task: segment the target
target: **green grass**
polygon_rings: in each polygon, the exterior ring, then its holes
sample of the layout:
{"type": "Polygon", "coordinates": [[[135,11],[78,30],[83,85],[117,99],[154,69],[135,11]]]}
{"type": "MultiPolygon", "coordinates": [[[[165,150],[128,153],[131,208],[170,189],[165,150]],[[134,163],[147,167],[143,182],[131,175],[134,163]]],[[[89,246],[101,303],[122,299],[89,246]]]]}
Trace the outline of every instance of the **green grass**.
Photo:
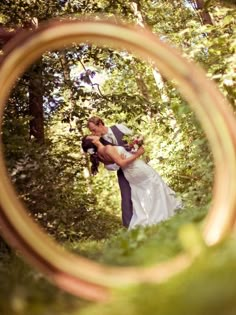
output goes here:
{"type": "Polygon", "coordinates": [[[113,235],[107,240],[104,240],[99,242],[86,240],[88,241],[70,243],[65,245],[68,249],[76,253],[105,264],[121,266],[131,266],[149,265],[158,262],[164,261],[174,256],[184,250],[178,235],[181,227],[190,222],[199,224],[206,215],[206,208],[195,209],[189,208],[190,209],[185,209],[166,221],[151,227],[139,228],[129,231],[122,229],[115,231],[113,235]]]}
{"type": "MultiPolygon", "coordinates": [[[[0,315],[7,315],[119,315],[145,315],[150,314],[179,315],[207,315],[211,314],[218,315],[236,315],[236,252],[235,239],[229,238],[217,246],[209,248],[203,247],[199,255],[195,260],[191,267],[171,278],[167,282],[160,284],[143,284],[119,290],[114,291],[112,301],[104,304],[89,302],[64,292],[53,285],[38,272],[26,264],[17,253],[1,248],[0,259],[0,315]]],[[[76,242],[64,244],[67,249],[96,261],[107,264],[120,266],[139,265],[150,265],[171,258],[185,249],[191,255],[198,246],[201,241],[200,231],[203,219],[206,213],[207,209],[186,209],[169,220],[152,227],[134,230],[128,233],[125,229],[116,230],[110,239],[98,241],[88,240],[81,243],[76,242]]]]}
{"type": "Polygon", "coordinates": [[[236,303],[235,299],[236,293],[236,253],[235,240],[229,239],[220,245],[204,252],[199,256],[191,267],[171,279],[165,283],[157,285],[145,284],[119,291],[114,293],[115,298],[112,302],[102,305],[96,307],[92,306],[87,310],[81,311],[80,315],[97,315],[101,314],[106,315],[147,315],[151,314],[178,315],[207,315],[211,314],[218,315],[232,315],[236,314],[236,303]]]}

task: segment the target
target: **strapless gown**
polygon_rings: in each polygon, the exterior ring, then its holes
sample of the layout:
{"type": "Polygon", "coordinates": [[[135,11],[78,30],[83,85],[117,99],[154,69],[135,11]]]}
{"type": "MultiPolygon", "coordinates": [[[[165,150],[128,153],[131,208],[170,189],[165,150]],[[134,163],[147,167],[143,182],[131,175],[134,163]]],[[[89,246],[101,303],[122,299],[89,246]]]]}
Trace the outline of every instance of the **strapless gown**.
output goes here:
{"type": "MultiPolygon", "coordinates": [[[[161,177],[151,166],[147,164],[141,159],[137,159],[126,167],[122,168],[123,172],[131,187],[131,197],[133,205],[133,215],[128,229],[132,229],[138,226],[143,226],[152,225],[165,220],[174,215],[176,211],[182,207],[182,203],[180,199],[176,197],[175,192],[165,183],[161,177]]],[[[128,152],[122,146],[116,146],[118,152],[128,158],[132,153],[128,152]]]]}

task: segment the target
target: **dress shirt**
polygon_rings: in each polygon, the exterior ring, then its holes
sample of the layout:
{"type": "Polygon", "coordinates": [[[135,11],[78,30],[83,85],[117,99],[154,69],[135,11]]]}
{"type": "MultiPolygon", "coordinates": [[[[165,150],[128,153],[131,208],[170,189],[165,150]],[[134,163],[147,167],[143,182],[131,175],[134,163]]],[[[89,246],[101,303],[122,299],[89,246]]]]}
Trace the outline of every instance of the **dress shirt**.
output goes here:
{"type": "MultiPolygon", "coordinates": [[[[103,139],[106,140],[111,143],[117,145],[117,140],[115,136],[110,127],[108,127],[108,131],[107,134],[103,135],[103,139]]],[[[122,124],[116,124],[115,126],[123,133],[126,135],[132,134],[134,132],[126,126],[122,124]]],[[[114,163],[114,164],[105,165],[105,168],[109,171],[116,171],[120,168],[119,167],[118,165],[114,163]]]]}
{"type": "MultiPolygon", "coordinates": [[[[110,127],[108,127],[108,131],[104,136],[103,134],[103,139],[106,140],[111,143],[116,145],[118,144],[115,136],[110,127]]],[[[123,133],[126,135],[131,135],[133,133],[131,129],[130,129],[126,126],[122,124],[116,124],[115,126],[123,133]]]]}

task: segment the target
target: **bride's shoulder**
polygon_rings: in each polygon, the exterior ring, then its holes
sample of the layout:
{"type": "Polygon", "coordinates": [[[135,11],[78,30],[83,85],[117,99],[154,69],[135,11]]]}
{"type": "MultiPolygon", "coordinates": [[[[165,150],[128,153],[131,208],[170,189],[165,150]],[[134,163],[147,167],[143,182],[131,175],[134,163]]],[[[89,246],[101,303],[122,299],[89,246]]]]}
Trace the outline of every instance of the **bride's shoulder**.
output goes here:
{"type": "Polygon", "coordinates": [[[104,145],[104,152],[106,153],[110,153],[108,152],[114,151],[114,146],[110,145],[106,145],[105,147],[104,145]]]}
{"type": "Polygon", "coordinates": [[[120,152],[120,147],[122,150],[122,147],[118,146],[109,145],[105,146],[105,151],[106,153],[113,152],[120,152]]]}

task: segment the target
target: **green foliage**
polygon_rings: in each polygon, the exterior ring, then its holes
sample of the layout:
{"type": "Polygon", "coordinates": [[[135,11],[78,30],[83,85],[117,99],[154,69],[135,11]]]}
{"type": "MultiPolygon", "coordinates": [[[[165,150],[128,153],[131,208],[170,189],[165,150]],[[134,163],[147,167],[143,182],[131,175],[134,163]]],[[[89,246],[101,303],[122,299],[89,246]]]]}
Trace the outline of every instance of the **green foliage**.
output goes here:
{"type": "MultiPolygon", "coordinates": [[[[42,146],[32,145],[24,154],[22,158],[18,160],[10,172],[12,179],[20,197],[26,205],[32,218],[36,220],[47,232],[58,240],[91,238],[100,239],[106,237],[121,221],[110,212],[104,210],[98,206],[95,212],[94,209],[98,203],[96,195],[93,191],[89,192],[86,181],[81,174],[82,170],[79,164],[77,155],[72,153],[64,148],[62,152],[59,147],[52,153],[53,149],[53,145],[48,143],[42,146]],[[100,225],[96,224],[99,219],[100,225]]],[[[69,141],[69,138],[64,139],[69,141]]]]}
{"type": "MultiPolygon", "coordinates": [[[[28,91],[28,76],[26,72],[18,81],[10,97],[4,113],[3,134],[6,164],[13,183],[30,216],[39,223],[42,228],[69,250],[102,263],[121,266],[130,265],[148,265],[168,259],[183,251],[184,245],[179,234],[181,227],[190,222],[200,229],[212,197],[214,162],[206,137],[196,118],[171,82],[164,80],[164,90],[158,89],[149,64],[124,51],[84,44],[74,45],[63,50],[44,53],[42,57],[45,107],[45,144],[38,145],[29,136],[28,91]],[[128,232],[121,227],[120,194],[115,173],[109,173],[100,166],[97,177],[90,177],[87,157],[80,151],[81,137],[87,132],[86,119],[93,114],[102,116],[107,124],[124,123],[136,132],[144,135],[146,152],[149,162],[181,197],[185,206],[184,210],[171,219],[156,226],[128,232]],[[85,80],[81,77],[89,68],[97,74],[85,80]],[[163,92],[169,97],[167,101],[163,102],[163,92]],[[97,81],[101,75],[101,83],[97,81]]],[[[235,287],[231,277],[235,272],[235,244],[229,240],[219,246],[203,252],[192,267],[163,284],[145,284],[114,293],[116,299],[108,304],[81,310],[87,303],[62,292],[51,285],[39,274],[32,270],[13,254],[4,241],[0,240],[0,275],[2,280],[0,287],[0,313],[4,315],[59,314],[140,314],[233,314],[235,310],[235,287]]],[[[196,12],[184,1],[145,1],[137,1],[145,23],[160,37],[181,49],[185,57],[198,63],[206,70],[208,78],[214,80],[235,110],[235,74],[234,70],[235,40],[235,8],[230,1],[207,1],[207,7],[211,14],[215,25],[202,25],[196,12]]],[[[130,22],[136,20],[129,2],[115,1],[37,1],[9,0],[0,3],[0,21],[7,28],[27,27],[27,22],[36,16],[40,21],[46,21],[53,17],[75,18],[84,14],[105,12],[109,16],[116,14],[130,22]]]]}
{"type": "Polygon", "coordinates": [[[46,280],[41,274],[29,268],[27,264],[22,261],[21,257],[13,253],[2,255],[1,252],[0,275],[1,279],[0,288],[0,313],[3,315],[28,315],[32,314],[36,315],[49,314],[55,313],[59,315],[65,315],[88,305],[89,303],[68,294],[57,288],[46,280]]]}
{"type": "Polygon", "coordinates": [[[97,198],[98,189],[94,191],[91,187],[92,183],[83,176],[83,169],[86,162],[83,155],[80,152],[80,142],[75,134],[68,131],[67,127],[64,123],[56,122],[52,123],[51,129],[55,131],[52,139],[48,138],[47,142],[40,145],[26,138],[25,133],[27,129],[25,124],[22,124],[22,118],[11,115],[11,108],[9,107],[5,114],[3,139],[4,139],[6,161],[10,176],[20,198],[26,205],[31,216],[52,236],[60,241],[80,239],[86,238],[99,239],[105,238],[115,229],[120,225],[120,218],[117,217],[112,210],[116,201],[111,201],[111,209],[107,202],[107,209],[97,198]],[[58,123],[61,127],[57,133],[58,123]],[[22,128],[22,132],[20,132],[19,124],[22,128]],[[99,226],[96,221],[100,222],[99,226]]]}
{"type": "Polygon", "coordinates": [[[198,21],[192,20],[188,21],[185,28],[179,32],[172,35],[172,39],[181,47],[187,57],[201,64],[207,72],[207,74],[210,78],[215,80],[221,91],[232,105],[235,109],[235,73],[234,69],[235,59],[235,13],[235,9],[222,7],[214,7],[211,12],[213,17],[214,25],[201,25],[198,21]]]}

